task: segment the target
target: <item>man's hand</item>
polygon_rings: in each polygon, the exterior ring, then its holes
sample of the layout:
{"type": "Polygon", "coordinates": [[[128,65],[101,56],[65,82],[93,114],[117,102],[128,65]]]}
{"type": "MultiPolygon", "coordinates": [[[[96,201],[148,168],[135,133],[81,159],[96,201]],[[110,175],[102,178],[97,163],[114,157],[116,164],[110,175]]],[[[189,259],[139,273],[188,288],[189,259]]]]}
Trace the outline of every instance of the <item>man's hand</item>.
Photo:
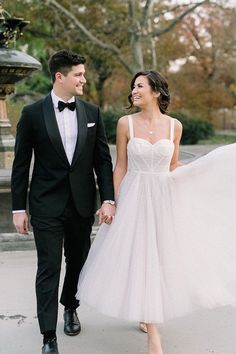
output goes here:
{"type": "Polygon", "coordinates": [[[21,234],[28,234],[29,229],[28,216],[26,212],[21,212],[17,213],[13,213],[13,223],[15,227],[17,232],[21,234]]]}
{"type": "Polygon", "coordinates": [[[98,214],[99,220],[99,225],[104,222],[105,223],[110,225],[114,217],[116,209],[115,205],[112,205],[107,203],[103,203],[101,207],[96,213],[97,216],[98,214]]]}

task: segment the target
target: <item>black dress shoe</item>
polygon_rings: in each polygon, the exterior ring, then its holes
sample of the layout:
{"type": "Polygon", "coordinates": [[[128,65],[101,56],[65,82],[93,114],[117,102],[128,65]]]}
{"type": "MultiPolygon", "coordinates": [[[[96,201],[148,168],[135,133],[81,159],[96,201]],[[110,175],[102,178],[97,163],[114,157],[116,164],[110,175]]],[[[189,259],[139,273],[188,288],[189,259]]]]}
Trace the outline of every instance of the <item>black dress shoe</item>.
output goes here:
{"type": "Polygon", "coordinates": [[[42,354],[59,354],[58,349],[57,342],[56,338],[54,338],[49,340],[43,345],[42,350],[42,354]]]}
{"type": "Polygon", "coordinates": [[[65,334],[70,336],[74,336],[80,333],[81,329],[81,325],[77,315],[76,310],[75,310],[68,309],[64,311],[64,332],[65,334]]]}

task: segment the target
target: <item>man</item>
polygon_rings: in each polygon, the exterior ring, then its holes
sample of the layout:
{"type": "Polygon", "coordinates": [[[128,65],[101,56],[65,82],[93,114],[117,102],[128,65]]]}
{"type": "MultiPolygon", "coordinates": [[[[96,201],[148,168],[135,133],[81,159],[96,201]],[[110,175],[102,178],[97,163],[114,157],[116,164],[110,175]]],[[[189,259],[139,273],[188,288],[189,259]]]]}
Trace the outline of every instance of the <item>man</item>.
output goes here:
{"type": "Polygon", "coordinates": [[[12,173],[12,187],[13,221],[17,231],[22,234],[28,233],[28,216],[26,210],[26,206],[29,172],[31,163],[32,151],[34,155],[33,169],[29,195],[29,207],[38,257],[38,267],[36,281],[37,311],[40,329],[43,336],[43,342],[42,353],[58,354],[56,334],[56,328],[58,308],[58,291],[63,245],[66,265],[66,272],[60,301],[64,306],[64,332],[68,335],[77,335],[81,329],[76,310],[80,303],[75,299],[79,274],[89,251],[91,230],[94,219],[96,188],[94,176],[95,171],[102,204],[99,213],[100,222],[111,223],[115,210],[112,177],[112,163],[98,106],[96,106],[75,97],[83,94],[83,87],[86,82],[85,77],[85,58],[71,51],[61,50],[53,55],[49,61],[49,67],[53,82],[53,89],[45,98],[24,108],[17,127],[15,154],[12,173]]]}

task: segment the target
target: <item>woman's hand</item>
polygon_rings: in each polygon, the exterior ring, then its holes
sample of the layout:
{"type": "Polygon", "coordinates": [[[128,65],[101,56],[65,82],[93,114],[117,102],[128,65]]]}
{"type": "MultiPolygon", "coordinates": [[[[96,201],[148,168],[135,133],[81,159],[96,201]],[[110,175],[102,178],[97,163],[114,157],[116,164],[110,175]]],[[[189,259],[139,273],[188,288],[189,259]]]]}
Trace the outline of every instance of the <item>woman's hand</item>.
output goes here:
{"type": "Polygon", "coordinates": [[[103,203],[100,209],[97,210],[96,214],[99,218],[99,225],[104,222],[104,223],[108,224],[112,224],[111,223],[114,217],[116,209],[115,205],[112,205],[108,203],[103,203]]]}

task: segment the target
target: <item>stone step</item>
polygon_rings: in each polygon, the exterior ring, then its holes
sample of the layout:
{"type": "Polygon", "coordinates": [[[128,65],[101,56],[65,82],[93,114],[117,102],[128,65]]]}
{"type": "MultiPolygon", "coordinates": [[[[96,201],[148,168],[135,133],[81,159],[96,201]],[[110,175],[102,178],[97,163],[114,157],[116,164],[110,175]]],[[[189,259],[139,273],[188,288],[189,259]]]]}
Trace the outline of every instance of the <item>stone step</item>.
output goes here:
{"type": "MultiPolygon", "coordinates": [[[[28,235],[21,235],[15,232],[16,233],[0,233],[0,252],[3,251],[16,251],[31,250],[35,249],[35,244],[33,234],[31,231],[28,235]]],[[[93,240],[98,230],[99,226],[94,225],[92,229],[91,238],[93,240]]]]}

